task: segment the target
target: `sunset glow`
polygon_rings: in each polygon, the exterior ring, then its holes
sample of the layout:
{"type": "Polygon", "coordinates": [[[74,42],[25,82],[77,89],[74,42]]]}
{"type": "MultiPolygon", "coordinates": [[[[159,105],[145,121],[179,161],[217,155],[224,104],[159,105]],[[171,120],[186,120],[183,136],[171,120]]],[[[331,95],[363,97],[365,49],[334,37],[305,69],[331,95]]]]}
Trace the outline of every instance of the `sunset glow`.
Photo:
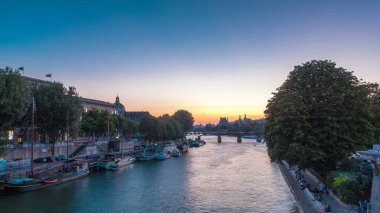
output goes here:
{"type": "Polygon", "coordinates": [[[249,118],[263,118],[266,104],[276,90],[284,81],[294,66],[313,59],[328,59],[349,70],[355,71],[355,75],[366,81],[379,82],[380,53],[379,2],[369,1],[365,4],[355,1],[240,1],[239,5],[232,1],[150,1],[142,7],[137,1],[123,1],[111,3],[99,1],[60,2],[51,1],[43,3],[5,3],[0,26],[6,33],[0,33],[0,66],[25,67],[24,75],[41,79],[48,73],[52,73],[52,80],[75,86],[82,97],[114,102],[117,93],[128,111],[148,111],[154,115],[171,114],[179,109],[186,109],[192,112],[195,118],[195,123],[215,123],[222,117],[228,117],[233,120],[246,113],[249,118]]]}

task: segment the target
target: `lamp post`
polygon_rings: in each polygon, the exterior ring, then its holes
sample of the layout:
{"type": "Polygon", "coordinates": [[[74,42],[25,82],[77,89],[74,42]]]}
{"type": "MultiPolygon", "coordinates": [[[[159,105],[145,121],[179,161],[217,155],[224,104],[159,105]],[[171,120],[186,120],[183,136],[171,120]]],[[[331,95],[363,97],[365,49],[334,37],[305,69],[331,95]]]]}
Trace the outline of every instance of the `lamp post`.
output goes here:
{"type": "Polygon", "coordinates": [[[66,133],[67,131],[66,138],[67,136],[66,142],[66,146],[67,144],[66,148],[67,158],[67,163],[69,160],[69,109],[67,112],[66,127],[66,133]]]}

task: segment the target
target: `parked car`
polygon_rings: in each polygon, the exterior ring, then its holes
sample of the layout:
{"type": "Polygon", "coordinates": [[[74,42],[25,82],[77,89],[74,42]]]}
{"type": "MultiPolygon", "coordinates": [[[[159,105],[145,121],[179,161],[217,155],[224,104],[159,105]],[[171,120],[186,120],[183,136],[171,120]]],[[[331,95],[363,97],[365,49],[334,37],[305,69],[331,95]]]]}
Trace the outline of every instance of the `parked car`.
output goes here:
{"type": "Polygon", "coordinates": [[[54,161],[52,157],[41,157],[43,158],[38,158],[33,160],[34,163],[45,163],[54,162],[54,161]]]}
{"type": "Polygon", "coordinates": [[[67,159],[66,155],[57,155],[59,156],[55,156],[55,160],[58,161],[67,161],[67,159]]]}

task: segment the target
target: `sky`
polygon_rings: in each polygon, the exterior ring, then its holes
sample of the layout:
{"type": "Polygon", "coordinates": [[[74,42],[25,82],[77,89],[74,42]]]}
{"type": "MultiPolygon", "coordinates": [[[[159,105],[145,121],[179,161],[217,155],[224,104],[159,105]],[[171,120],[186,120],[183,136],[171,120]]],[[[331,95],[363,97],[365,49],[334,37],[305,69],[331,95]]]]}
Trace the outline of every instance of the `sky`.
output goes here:
{"type": "Polygon", "coordinates": [[[23,66],[25,76],[62,82],[66,86],[75,86],[80,96],[114,103],[117,94],[128,111],[148,111],[154,115],[171,114],[180,109],[186,109],[192,113],[197,123],[215,123],[222,117],[228,117],[232,121],[245,114],[250,118],[264,118],[264,111],[268,100],[295,66],[314,59],[326,59],[336,62],[338,66],[354,72],[357,77],[369,82],[380,82],[380,1],[372,0],[320,0],[316,1],[310,0],[251,0],[247,1],[233,0],[178,0],[128,1],[108,0],[20,1],[16,0],[8,1],[0,0],[0,67],[10,66],[15,68],[23,66]],[[44,77],[47,73],[52,73],[52,79],[44,77]]]}

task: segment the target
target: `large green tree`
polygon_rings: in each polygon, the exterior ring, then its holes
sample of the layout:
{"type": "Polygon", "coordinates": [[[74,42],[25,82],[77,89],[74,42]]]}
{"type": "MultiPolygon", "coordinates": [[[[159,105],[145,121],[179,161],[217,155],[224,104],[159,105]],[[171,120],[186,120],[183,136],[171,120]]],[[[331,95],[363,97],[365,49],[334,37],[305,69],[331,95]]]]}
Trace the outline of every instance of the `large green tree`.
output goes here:
{"type": "Polygon", "coordinates": [[[181,127],[183,132],[185,132],[189,131],[193,127],[194,119],[191,113],[186,110],[178,110],[173,114],[173,118],[179,123],[181,127]]]}
{"type": "Polygon", "coordinates": [[[138,124],[124,117],[115,114],[111,114],[107,111],[100,111],[96,109],[90,109],[87,113],[83,113],[81,123],[81,128],[82,132],[88,135],[94,135],[98,137],[103,135],[107,135],[109,130],[110,135],[115,135],[124,136],[128,134],[134,134],[138,132],[138,124]]]}
{"type": "Polygon", "coordinates": [[[8,142],[7,131],[12,129],[22,120],[21,118],[26,115],[31,102],[30,93],[26,80],[22,77],[18,71],[13,69],[9,67],[6,67],[3,69],[0,68],[0,156],[4,150],[4,142],[8,142]]]}
{"type": "Polygon", "coordinates": [[[372,123],[373,123],[374,127],[374,135],[375,141],[376,143],[380,143],[380,89],[378,84],[374,84],[376,85],[372,85],[372,96],[371,96],[373,111],[374,115],[372,123]]]}
{"type": "Polygon", "coordinates": [[[373,139],[373,127],[370,122],[372,114],[368,88],[355,77],[353,73],[337,67],[335,63],[328,61],[318,61],[314,60],[295,67],[281,87],[279,87],[268,102],[265,112],[266,117],[265,136],[267,143],[269,155],[272,161],[279,161],[284,160],[293,165],[297,165],[302,168],[313,168],[324,174],[331,170],[335,169],[337,163],[354,153],[359,147],[372,145],[373,139]]]}
{"type": "Polygon", "coordinates": [[[28,87],[26,80],[22,77],[18,71],[16,71],[9,67],[5,67],[4,69],[0,69],[0,130],[5,130],[9,128],[13,128],[20,118],[26,115],[27,111],[30,106],[31,101],[30,94],[30,90],[28,87]]]}
{"type": "Polygon", "coordinates": [[[67,121],[70,129],[70,133],[76,133],[79,126],[78,124],[82,110],[79,98],[74,87],[65,88],[62,83],[54,82],[55,83],[44,84],[37,86],[39,87],[34,88],[33,92],[36,104],[36,125],[39,129],[39,132],[44,135],[49,135],[49,142],[54,143],[66,132],[67,126],[67,121]]]}
{"type": "Polygon", "coordinates": [[[162,134],[164,140],[174,140],[182,137],[183,132],[178,121],[173,118],[174,117],[167,115],[169,114],[164,114],[164,115],[159,117],[160,127],[162,134]]]}
{"type": "Polygon", "coordinates": [[[146,117],[142,118],[139,124],[139,132],[143,134],[144,134],[145,139],[150,142],[156,142],[162,139],[163,135],[159,119],[153,116],[144,116],[146,117]]]}
{"type": "Polygon", "coordinates": [[[127,125],[127,129],[125,129],[123,133],[124,135],[127,134],[134,134],[138,133],[138,123],[134,121],[127,119],[126,120],[127,125]]]}
{"type": "Polygon", "coordinates": [[[130,134],[134,134],[138,132],[138,125],[137,123],[126,118],[126,117],[114,114],[112,115],[111,116],[111,123],[110,121],[111,127],[111,133],[114,135],[124,136],[130,134]]]}
{"type": "Polygon", "coordinates": [[[100,111],[97,109],[92,109],[87,112],[82,114],[81,126],[81,130],[87,134],[94,135],[98,138],[100,136],[107,135],[108,131],[113,132],[115,131],[116,122],[116,118],[112,117],[112,116],[109,112],[105,111],[100,111]]]}

